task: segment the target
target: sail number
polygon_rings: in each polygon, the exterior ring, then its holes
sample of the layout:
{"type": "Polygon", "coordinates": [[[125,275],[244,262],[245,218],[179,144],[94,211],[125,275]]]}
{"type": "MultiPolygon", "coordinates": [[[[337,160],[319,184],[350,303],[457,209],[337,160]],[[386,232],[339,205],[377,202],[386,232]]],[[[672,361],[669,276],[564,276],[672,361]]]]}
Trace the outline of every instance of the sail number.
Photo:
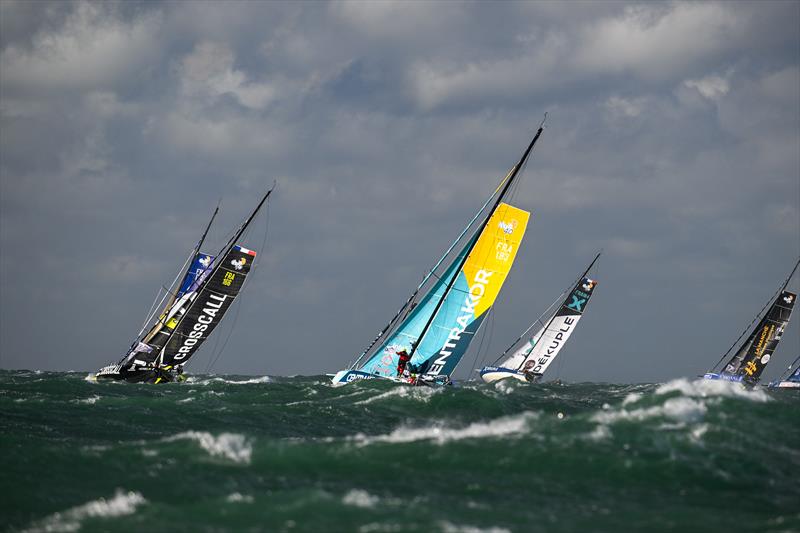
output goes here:
{"type": "Polygon", "coordinates": [[[235,274],[231,272],[226,272],[223,280],[222,281],[222,285],[226,286],[230,286],[233,281],[235,278],[235,274]]]}
{"type": "Polygon", "coordinates": [[[513,244],[502,242],[496,242],[496,259],[500,261],[507,262],[510,258],[514,250],[513,244]]]}

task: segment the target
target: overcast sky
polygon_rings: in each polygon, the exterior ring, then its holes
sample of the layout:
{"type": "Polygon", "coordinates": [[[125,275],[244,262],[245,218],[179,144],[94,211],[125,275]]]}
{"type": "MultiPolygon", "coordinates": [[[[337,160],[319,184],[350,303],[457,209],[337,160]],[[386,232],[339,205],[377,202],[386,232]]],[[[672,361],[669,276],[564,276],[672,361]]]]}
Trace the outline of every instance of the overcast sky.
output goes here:
{"type": "MultiPolygon", "coordinates": [[[[232,325],[236,326],[214,372],[281,375],[330,373],[344,367],[375,336],[519,157],[547,110],[547,125],[512,203],[533,213],[523,246],[492,315],[474,344],[493,360],[580,272],[599,248],[605,250],[595,274],[599,284],[584,319],[548,375],[574,381],[659,381],[698,374],[714,364],[783,281],[800,252],[800,2],[651,3],[551,2],[520,3],[348,2],[315,3],[235,2],[1,2],[0,14],[0,368],[91,371],[122,357],[160,285],[169,283],[221,197],[222,210],[206,248],[212,253],[276,178],[279,184],[269,207],[267,244],[240,304],[186,369],[201,373],[232,325]]],[[[774,377],[800,352],[800,317],[795,316],[765,376],[774,377]]],[[[243,244],[260,250],[267,220],[264,215],[243,244]]],[[[475,351],[469,352],[457,374],[471,370],[475,351]]]]}

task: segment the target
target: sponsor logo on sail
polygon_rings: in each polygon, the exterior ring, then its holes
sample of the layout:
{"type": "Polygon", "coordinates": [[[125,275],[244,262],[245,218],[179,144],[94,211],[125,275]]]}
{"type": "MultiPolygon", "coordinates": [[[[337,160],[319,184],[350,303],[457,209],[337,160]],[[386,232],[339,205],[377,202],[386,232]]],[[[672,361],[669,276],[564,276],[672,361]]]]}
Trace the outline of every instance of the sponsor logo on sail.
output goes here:
{"type": "Polygon", "coordinates": [[[201,313],[196,322],[184,340],[173,360],[179,361],[189,356],[194,348],[201,340],[210,326],[212,326],[223,304],[228,297],[227,295],[218,295],[209,293],[209,299],[205,304],[201,313]]]}
{"type": "Polygon", "coordinates": [[[574,317],[566,316],[562,326],[557,330],[550,343],[545,350],[544,354],[537,358],[527,361],[523,369],[524,371],[528,371],[539,374],[543,372],[549,362],[557,353],[563,343],[569,336],[571,330],[579,317],[574,317]]]}
{"type": "Polygon", "coordinates": [[[230,262],[234,267],[237,271],[242,270],[242,269],[246,263],[246,259],[243,257],[239,259],[234,259],[230,262]]]}
{"type": "Polygon", "coordinates": [[[474,282],[465,298],[464,303],[460,310],[462,314],[456,319],[457,325],[452,328],[449,334],[446,342],[438,354],[438,358],[433,363],[431,367],[425,374],[436,376],[441,372],[447,362],[448,358],[452,355],[452,351],[457,345],[468,325],[475,318],[475,308],[482,298],[486,290],[486,286],[489,282],[489,277],[494,273],[486,270],[479,270],[475,276],[474,282]]]}
{"type": "Polygon", "coordinates": [[[791,304],[794,300],[795,296],[791,294],[787,294],[783,299],[787,304],[791,304]]]}
{"type": "Polygon", "coordinates": [[[498,226],[504,233],[512,235],[518,224],[518,221],[515,219],[508,222],[500,221],[498,226]]]}
{"type": "Polygon", "coordinates": [[[211,260],[211,256],[205,255],[206,256],[201,256],[199,260],[200,265],[206,268],[210,265],[211,260]]]}

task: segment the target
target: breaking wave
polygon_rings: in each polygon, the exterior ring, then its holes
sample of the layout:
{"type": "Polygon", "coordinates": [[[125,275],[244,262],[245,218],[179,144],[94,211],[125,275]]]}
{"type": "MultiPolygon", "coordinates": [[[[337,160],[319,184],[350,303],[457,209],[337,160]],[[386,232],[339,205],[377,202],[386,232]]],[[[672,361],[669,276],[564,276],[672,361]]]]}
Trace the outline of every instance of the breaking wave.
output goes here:
{"type": "Polygon", "coordinates": [[[246,464],[250,464],[252,453],[252,446],[246,437],[240,434],[228,433],[222,433],[216,437],[209,432],[191,431],[187,431],[161,440],[164,442],[172,442],[182,440],[191,440],[196,442],[207,452],[212,456],[225,458],[237,463],[246,464]]]}
{"type": "Polygon", "coordinates": [[[440,445],[453,441],[469,439],[492,438],[524,433],[529,429],[529,423],[539,417],[536,413],[526,412],[521,414],[503,417],[487,422],[476,422],[462,428],[451,428],[441,425],[419,428],[401,427],[385,435],[368,436],[363,434],[358,434],[348,439],[360,446],[364,446],[377,443],[406,443],[425,440],[431,441],[440,445]]]}
{"type": "Polygon", "coordinates": [[[118,490],[111,499],[101,498],[50,516],[25,531],[30,533],[51,532],[72,532],[80,530],[82,521],[88,518],[99,517],[116,517],[133,514],[139,506],[145,504],[147,500],[138,492],[118,490]]]}

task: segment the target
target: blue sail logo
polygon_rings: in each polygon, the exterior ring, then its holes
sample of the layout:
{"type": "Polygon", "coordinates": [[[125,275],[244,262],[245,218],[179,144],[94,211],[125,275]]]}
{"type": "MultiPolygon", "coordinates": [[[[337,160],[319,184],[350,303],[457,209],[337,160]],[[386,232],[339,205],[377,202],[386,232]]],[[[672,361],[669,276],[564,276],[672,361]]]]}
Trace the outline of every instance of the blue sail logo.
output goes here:
{"type": "Polygon", "coordinates": [[[512,234],[517,225],[517,220],[513,220],[510,222],[501,221],[498,226],[504,233],[508,234],[512,234]]]}

